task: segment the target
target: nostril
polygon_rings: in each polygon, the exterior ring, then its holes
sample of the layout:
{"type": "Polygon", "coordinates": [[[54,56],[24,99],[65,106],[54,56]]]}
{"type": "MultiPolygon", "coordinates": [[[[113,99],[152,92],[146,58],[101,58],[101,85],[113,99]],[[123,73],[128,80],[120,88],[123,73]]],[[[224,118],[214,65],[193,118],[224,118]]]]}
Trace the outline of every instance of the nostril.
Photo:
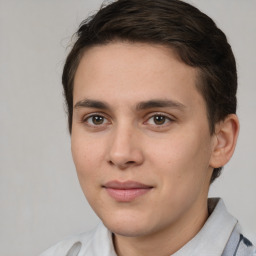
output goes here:
{"type": "Polygon", "coordinates": [[[136,164],[136,161],[119,162],[115,162],[111,160],[109,160],[109,164],[112,166],[115,166],[119,168],[120,169],[125,169],[136,164]]]}
{"type": "Polygon", "coordinates": [[[109,159],[109,164],[113,166],[115,164],[110,160],[109,159]]]}
{"type": "Polygon", "coordinates": [[[135,164],[135,161],[128,161],[126,164],[128,165],[135,164]]]}

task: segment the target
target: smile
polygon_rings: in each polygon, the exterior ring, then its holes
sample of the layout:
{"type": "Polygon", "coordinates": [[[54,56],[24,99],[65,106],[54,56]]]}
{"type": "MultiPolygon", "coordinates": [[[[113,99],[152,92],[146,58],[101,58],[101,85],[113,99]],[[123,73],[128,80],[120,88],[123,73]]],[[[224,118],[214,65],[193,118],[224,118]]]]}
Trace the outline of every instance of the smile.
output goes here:
{"type": "Polygon", "coordinates": [[[103,186],[106,190],[110,197],[114,199],[119,202],[130,202],[143,195],[150,191],[154,187],[147,185],[143,184],[133,181],[120,182],[118,181],[110,181],[103,186]]]}

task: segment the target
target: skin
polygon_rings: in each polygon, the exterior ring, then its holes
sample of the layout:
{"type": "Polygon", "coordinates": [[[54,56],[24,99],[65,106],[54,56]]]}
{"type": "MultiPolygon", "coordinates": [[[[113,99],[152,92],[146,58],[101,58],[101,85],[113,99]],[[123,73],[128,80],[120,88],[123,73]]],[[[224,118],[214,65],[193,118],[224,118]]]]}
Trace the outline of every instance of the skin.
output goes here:
{"type": "Polygon", "coordinates": [[[114,243],[117,254],[126,256],[145,255],[158,255],[163,256],[173,254],[198,233],[208,217],[207,198],[212,170],[229,160],[233,152],[233,145],[223,153],[223,148],[233,142],[233,135],[228,142],[224,128],[237,134],[238,124],[235,117],[231,117],[227,125],[218,125],[218,134],[211,135],[207,118],[206,105],[202,96],[196,88],[197,70],[181,62],[172,50],[163,46],[146,44],[117,42],[101,46],[96,46],[86,50],[77,69],[74,82],[74,104],[71,140],[73,157],[81,187],[90,205],[103,222],[114,234],[114,243]],[[108,181],[135,181],[150,186],[149,191],[128,202],[121,202],[111,197],[104,186],[108,181]],[[153,105],[151,101],[157,101],[158,105],[153,105]]]}

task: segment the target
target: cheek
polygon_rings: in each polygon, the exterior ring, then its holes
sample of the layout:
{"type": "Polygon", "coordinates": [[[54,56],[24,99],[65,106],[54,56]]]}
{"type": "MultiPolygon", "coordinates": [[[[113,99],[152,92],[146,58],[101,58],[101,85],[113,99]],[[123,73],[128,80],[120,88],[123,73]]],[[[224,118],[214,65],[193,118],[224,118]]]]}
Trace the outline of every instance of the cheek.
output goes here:
{"type": "Polygon", "coordinates": [[[176,209],[177,217],[180,212],[189,207],[194,202],[203,195],[206,195],[208,187],[209,167],[208,163],[209,153],[204,148],[206,147],[205,143],[199,143],[197,138],[192,138],[187,136],[179,139],[174,138],[165,145],[161,147],[159,146],[154,148],[154,161],[156,174],[158,175],[158,185],[160,189],[159,204],[166,206],[166,212],[169,213],[169,209],[176,209]]]}
{"type": "Polygon", "coordinates": [[[209,135],[207,136],[197,132],[197,134],[191,132],[181,132],[180,136],[177,134],[168,139],[166,139],[164,143],[155,143],[153,147],[147,147],[154,151],[147,154],[151,154],[151,163],[155,165],[158,170],[158,174],[162,176],[162,181],[164,184],[171,183],[175,188],[177,183],[181,188],[182,186],[187,187],[194,183],[204,182],[207,175],[209,167],[209,162],[211,154],[211,147],[210,142],[209,135]]]}
{"type": "Polygon", "coordinates": [[[91,140],[90,138],[85,138],[81,136],[73,136],[72,134],[71,147],[72,154],[73,160],[75,165],[79,180],[81,184],[92,179],[94,177],[95,177],[99,168],[100,160],[102,154],[100,146],[101,144],[91,140]]]}
{"type": "Polygon", "coordinates": [[[174,172],[176,168],[180,171],[182,171],[182,166],[186,166],[194,158],[198,151],[198,149],[194,142],[193,138],[187,137],[182,134],[182,136],[171,136],[171,138],[167,138],[157,142],[159,143],[153,141],[152,145],[147,146],[148,155],[152,155],[153,161],[164,168],[174,172]]]}

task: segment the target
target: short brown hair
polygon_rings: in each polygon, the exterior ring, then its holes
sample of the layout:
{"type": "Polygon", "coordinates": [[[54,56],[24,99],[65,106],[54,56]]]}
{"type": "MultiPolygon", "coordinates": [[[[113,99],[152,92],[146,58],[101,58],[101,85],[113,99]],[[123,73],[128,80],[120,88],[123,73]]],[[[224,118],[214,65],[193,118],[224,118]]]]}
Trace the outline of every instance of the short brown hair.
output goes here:
{"type": "MultiPolygon", "coordinates": [[[[76,71],[84,50],[96,45],[100,45],[107,44],[114,41],[121,41],[138,42],[160,44],[174,49],[182,61],[188,65],[198,68],[199,74],[197,87],[204,98],[206,103],[210,130],[212,135],[214,132],[215,124],[220,121],[225,119],[228,115],[236,112],[236,105],[237,77],[235,57],[225,35],[208,16],[189,4],[179,0],[118,0],[106,6],[102,6],[100,10],[94,15],[88,18],[82,22],[76,34],[77,39],[72,49],[67,58],[63,72],[62,80],[67,107],[69,128],[71,133],[72,130],[73,96],[73,83],[76,71]]],[[[214,169],[211,182],[220,175],[222,167],[214,169]]]]}

